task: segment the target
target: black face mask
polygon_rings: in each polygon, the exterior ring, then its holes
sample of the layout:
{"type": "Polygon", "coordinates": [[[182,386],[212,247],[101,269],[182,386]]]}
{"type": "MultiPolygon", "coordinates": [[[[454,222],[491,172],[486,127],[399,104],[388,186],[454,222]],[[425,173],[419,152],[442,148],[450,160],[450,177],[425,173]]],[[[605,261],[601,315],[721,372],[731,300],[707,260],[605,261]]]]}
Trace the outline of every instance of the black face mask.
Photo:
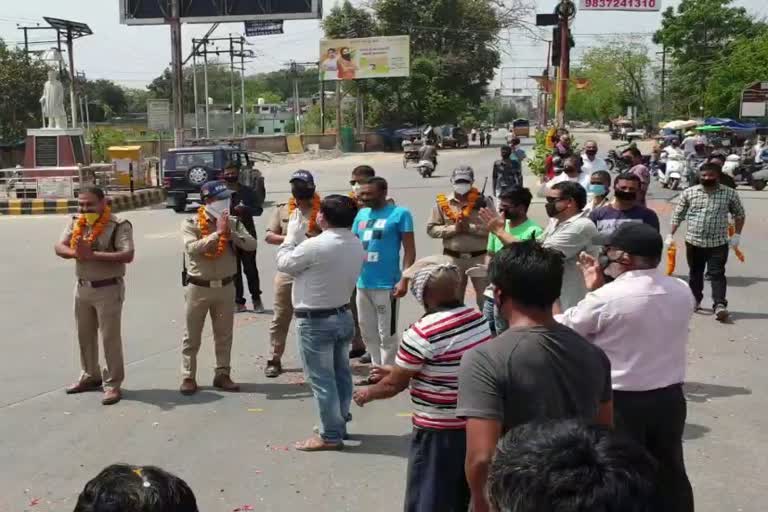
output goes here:
{"type": "Polygon", "coordinates": [[[505,210],[503,211],[503,215],[505,219],[513,222],[519,220],[522,216],[516,211],[512,209],[508,209],[510,210],[505,210]]]}
{"type": "Polygon", "coordinates": [[[296,199],[300,200],[304,200],[312,198],[314,196],[315,190],[314,188],[307,188],[301,187],[303,188],[292,187],[292,194],[296,199]]]}
{"type": "Polygon", "coordinates": [[[591,157],[591,156],[595,156],[597,154],[597,150],[589,150],[585,151],[586,154],[591,157]]]}
{"type": "Polygon", "coordinates": [[[623,158],[624,162],[628,165],[633,165],[634,159],[630,157],[626,158],[623,158]]]}
{"type": "Polygon", "coordinates": [[[549,217],[555,217],[560,214],[563,210],[559,210],[557,207],[557,202],[553,202],[549,203],[549,202],[545,204],[545,208],[546,212],[549,217]]]}
{"type": "Polygon", "coordinates": [[[637,199],[637,194],[634,192],[630,192],[618,190],[615,190],[614,193],[615,197],[620,200],[625,201],[633,201],[637,199]]]}
{"type": "Polygon", "coordinates": [[[717,185],[718,181],[719,180],[713,179],[700,179],[699,182],[704,188],[713,188],[717,185]]]}
{"type": "Polygon", "coordinates": [[[238,176],[226,176],[222,179],[228,183],[234,183],[238,182],[238,176]]]}

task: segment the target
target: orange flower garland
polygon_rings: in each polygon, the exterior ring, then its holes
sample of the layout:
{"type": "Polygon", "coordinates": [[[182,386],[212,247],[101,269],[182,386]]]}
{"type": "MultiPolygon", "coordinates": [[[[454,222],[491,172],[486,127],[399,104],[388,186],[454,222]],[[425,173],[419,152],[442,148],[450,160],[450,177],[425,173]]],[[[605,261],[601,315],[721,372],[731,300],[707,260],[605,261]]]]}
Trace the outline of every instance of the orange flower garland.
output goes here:
{"type": "Polygon", "coordinates": [[[444,215],[455,223],[456,223],[470,216],[480,196],[479,192],[476,188],[472,187],[468,194],[468,200],[466,205],[458,214],[451,208],[448,200],[444,194],[438,194],[437,198],[437,202],[444,215]]]}
{"type": "MultiPolygon", "coordinates": [[[[321,200],[319,194],[314,194],[312,201],[311,212],[309,220],[308,228],[308,232],[311,233],[316,232],[317,228],[316,220],[320,207],[321,200]]],[[[289,215],[293,213],[297,206],[296,199],[293,197],[291,197],[288,204],[289,211],[289,215]]]]}
{"type": "Polygon", "coordinates": [[[70,249],[76,249],[81,239],[84,239],[90,247],[96,241],[103,232],[111,216],[111,208],[107,205],[104,211],[94,225],[89,235],[83,238],[83,231],[87,223],[85,215],[81,214],[75,223],[70,240],[70,249]]]}
{"type": "MultiPolygon", "coordinates": [[[[198,224],[201,234],[201,238],[204,238],[210,235],[209,222],[206,213],[205,207],[201,206],[197,212],[197,218],[198,224]]],[[[217,246],[215,252],[208,252],[204,253],[204,256],[213,259],[220,257],[223,253],[229,240],[229,235],[221,235],[218,240],[217,246]]]]}

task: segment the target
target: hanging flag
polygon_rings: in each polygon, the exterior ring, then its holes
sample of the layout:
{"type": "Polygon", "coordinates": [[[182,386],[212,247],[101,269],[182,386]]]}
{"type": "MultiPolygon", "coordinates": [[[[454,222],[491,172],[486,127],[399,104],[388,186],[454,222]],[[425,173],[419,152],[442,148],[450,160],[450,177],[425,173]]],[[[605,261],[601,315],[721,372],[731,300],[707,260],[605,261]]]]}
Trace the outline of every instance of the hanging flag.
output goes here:
{"type": "Polygon", "coordinates": [[[588,89],[591,85],[591,81],[589,79],[577,78],[573,78],[572,81],[577,89],[580,90],[588,89]]]}

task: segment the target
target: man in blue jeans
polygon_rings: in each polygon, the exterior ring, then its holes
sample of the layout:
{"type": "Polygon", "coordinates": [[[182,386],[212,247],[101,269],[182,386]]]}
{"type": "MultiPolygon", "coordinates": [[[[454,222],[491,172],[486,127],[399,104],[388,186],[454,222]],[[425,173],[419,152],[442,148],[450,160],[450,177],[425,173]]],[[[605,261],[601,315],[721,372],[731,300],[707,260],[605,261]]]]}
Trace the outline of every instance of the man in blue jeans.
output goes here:
{"type": "Polygon", "coordinates": [[[296,443],[295,448],[302,451],[341,450],[343,446],[353,389],[352,377],[348,354],[354,331],[354,323],[350,309],[349,301],[365,257],[362,244],[352,232],[351,228],[358,210],[353,199],[339,195],[329,195],[322,200],[316,222],[323,232],[315,238],[305,239],[307,223],[296,211],[290,218],[285,239],[277,254],[277,269],[293,277],[292,301],[299,339],[299,348],[306,376],[311,386],[321,422],[318,435],[296,443]]]}

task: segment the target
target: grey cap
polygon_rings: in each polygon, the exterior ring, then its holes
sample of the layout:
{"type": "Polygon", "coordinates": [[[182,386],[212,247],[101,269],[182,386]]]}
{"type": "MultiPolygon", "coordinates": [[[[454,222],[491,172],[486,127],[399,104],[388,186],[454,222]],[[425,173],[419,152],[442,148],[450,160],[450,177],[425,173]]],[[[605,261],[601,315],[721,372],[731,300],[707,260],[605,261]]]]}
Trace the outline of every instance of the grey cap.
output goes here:
{"type": "Polygon", "coordinates": [[[463,181],[474,182],[474,171],[470,166],[462,165],[462,166],[455,168],[452,173],[451,180],[452,182],[463,181]]]}

